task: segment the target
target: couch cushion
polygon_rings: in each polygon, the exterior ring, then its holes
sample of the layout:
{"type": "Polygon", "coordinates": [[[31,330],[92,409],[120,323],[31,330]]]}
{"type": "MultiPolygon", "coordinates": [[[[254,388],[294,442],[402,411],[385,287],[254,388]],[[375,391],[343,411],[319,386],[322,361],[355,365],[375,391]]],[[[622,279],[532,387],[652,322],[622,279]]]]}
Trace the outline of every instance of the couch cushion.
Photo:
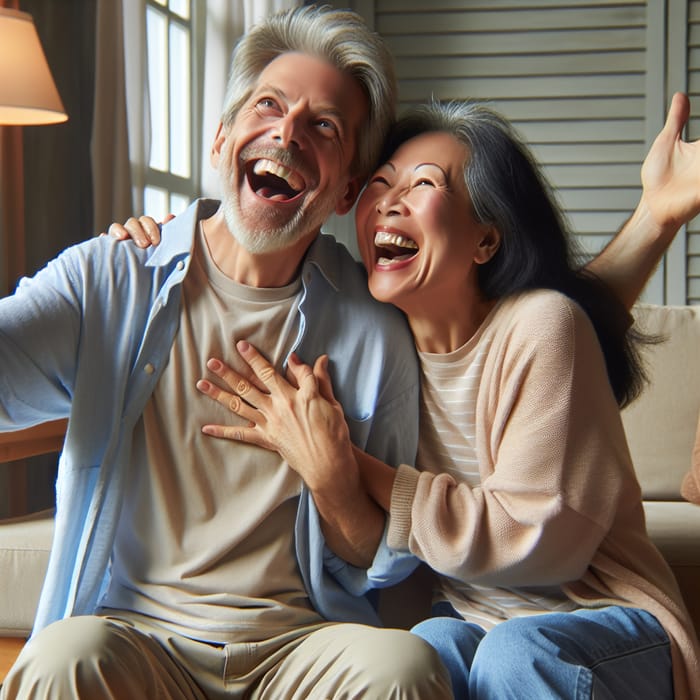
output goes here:
{"type": "Polygon", "coordinates": [[[700,567],[700,507],[692,503],[672,501],[645,501],[643,505],[645,512],[649,536],[664,556],[671,566],[687,566],[700,567]]]}
{"type": "Polygon", "coordinates": [[[0,605],[0,636],[27,636],[31,630],[47,566],[54,528],[53,511],[43,511],[22,517],[0,520],[0,600],[12,603],[0,605]]]}
{"type": "Polygon", "coordinates": [[[646,500],[681,500],[680,485],[690,466],[700,406],[700,307],[682,306],[662,306],[638,304],[633,311],[639,330],[664,338],[663,342],[645,348],[644,352],[650,383],[639,398],[623,411],[622,416],[633,461],[646,500]]]}
{"type": "Polygon", "coordinates": [[[685,476],[681,486],[681,493],[685,499],[700,506],[700,419],[699,421],[692,456],[692,461],[691,468],[685,476]]]}

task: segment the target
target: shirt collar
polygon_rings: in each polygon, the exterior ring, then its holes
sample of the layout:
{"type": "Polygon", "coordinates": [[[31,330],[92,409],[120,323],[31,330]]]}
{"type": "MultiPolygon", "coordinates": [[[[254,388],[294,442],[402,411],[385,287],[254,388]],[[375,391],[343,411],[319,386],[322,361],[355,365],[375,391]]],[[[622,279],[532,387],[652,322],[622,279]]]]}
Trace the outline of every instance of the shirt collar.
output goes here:
{"type": "Polygon", "coordinates": [[[320,233],[314,242],[310,246],[305,258],[304,267],[312,266],[316,268],[327,282],[336,292],[339,291],[342,277],[342,259],[344,255],[349,255],[342,246],[338,243],[334,237],[328,234],[320,233]]]}
{"type": "Polygon", "coordinates": [[[162,226],[162,231],[168,230],[168,235],[163,235],[160,244],[152,249],[153,252],[146,265],[155,266],[166,265],[177,259],[190,254],[193,248],[195,234],[198,222],[213,215],[219,207],[219,201],[212,199],[198,199],[193,202],[184,212],[162,226]]]}
{"type": "MultiPolygon", "coordinates": [[[[191,253],[198,222],[213,215],[221,204],[218,200],[203,198],[196,200],[180,215],[163,225],[163,231],[168,230],[168,235],[162,236],[161,243],[154,248],[147,264],[151,266],[166,265],[191,253]]],[[[311,266],[315,267],[326,281],[335,291],[339,290],[342,277],[342,257],[346,252],[333,236],[321,233],[309,247],[303,265],[305,269],[311,266]]]]}

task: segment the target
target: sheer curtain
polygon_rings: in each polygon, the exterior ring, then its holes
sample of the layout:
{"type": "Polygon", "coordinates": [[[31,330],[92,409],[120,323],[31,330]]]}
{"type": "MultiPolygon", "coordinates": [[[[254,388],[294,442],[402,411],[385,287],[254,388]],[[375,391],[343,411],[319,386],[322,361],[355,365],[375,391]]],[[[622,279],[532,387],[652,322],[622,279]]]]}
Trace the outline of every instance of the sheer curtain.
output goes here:
{"type": "MultiPolygon", "coordinates": [[[[204,26],[195,40],[203,47],[201,142],[201,168],[199,190],[204,196],[216,196],[218,189],[217,178],[210,165],[210,149],[220,118],[232,50],[236,42],[249,26],[273,12],[302,4],[301,0],[206,0],[204,26]]],[[[148,92],[146,61],[145,18],[145,0],[124,0],[123,14],[124,26],[124,58],[126,85],[126,121],[128,125],[128,141],[133,197],[133,211],[138,214],[143,213],[143,195],[144,173],[149,151],[148,92]]],[[[111,0],[99,0],[106,3],[111,0]]]]}
{"type": "Polygon", "coordinates": [[[218,177],[210,165],[210,150],[220,119],[229,69],[231,54],[235,44],[242,34],[254,24],[275,12],[303,4],[299,0],[207,0],[206,9],[204,72],[201,147],[201,161],[200,192],[206,196],[218,196],[218,177]]]}
{"type": "MultiPolygon", "coordinates": [[[[129,142],[126,115],[126,96],[124,50],[123,13],[122,0],[98,0],[96,10],[95,81],[93,123],[90,147],[92,170],[94,221],[94,233],[102,231],[113,221],[124,221],[133,211],[129,142]]],[[[138,4],[127,0],[127,5],[138,4]]],[[[129,41],[130,51],[133,43],[129,41]]]]}

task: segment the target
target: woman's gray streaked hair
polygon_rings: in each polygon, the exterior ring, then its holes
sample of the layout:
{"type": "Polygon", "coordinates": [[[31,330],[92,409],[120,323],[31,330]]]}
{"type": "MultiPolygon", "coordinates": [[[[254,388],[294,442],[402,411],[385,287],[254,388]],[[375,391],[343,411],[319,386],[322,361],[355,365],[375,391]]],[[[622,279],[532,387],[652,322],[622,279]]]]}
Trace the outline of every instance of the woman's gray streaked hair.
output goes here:
{"type": "Polygon", "coordinates": [[[273,15],[253,27],[241,39],[234,50],[225,100],[222,121],[227,126],[231,124],[238,111],[250,95],[260,74],[270,62],[283,53],[300,52],[325,60],[338,69],[351,75],[359,82],[368,97],[369,113],[357,136],[357,152],[354,164],[354,174],[368,175],[376,163],[387,132],[395,117],[397,90],[393,59],[382,38],[369,29],[362,18],[355,12],[335,9],[325,5],[299,7],[273,15]]]}
{"type": "Polygon", "coordinates": [[[582,261],[575,237],[571,235],[568,222],[540,166],[514,128],[506,118],[482,104],[468,101],[439,103],[435,101],[401,116],[387,139],[383,160],[387,160],[400,145],[420,134],[437,131],[449,133],[468,148],[468,156],[464,166],[464,177],[476,220],[493,226],[500,234],[500,246],[494,256],[478,269],[480,290],[488,299],[497,299],[529,289],[544,288],[558,290],[580,304],[593,323],[604,355],[610,381],[619,405],[624,406],[637,396],[644,384],[645,376],[638,349],[640,343],[654,341],[629,327],[629,314],[623,305],[602,282],[580,266],[582,261]]]}
{"type": "Polygon", "coordinates": [[[448,132],[467,147],[469,156],[464,166],[464,177],[476,220],[495,226],[501,234],[500,249],[492,261],[480,268],[480,282],[484,293],[490,298],[499,298],[518,289],[535,286],[550,286],[551,277],[563,269],[580,266],[577,242],[568,232],[568,222],[537,162],[509,120],[484,104],[474,101],[454,101],[440,102],[435,100],[410,110],[401,116],[389,135],[383,154],[384,161],[404,142],[422,133],[434,131],[448,132]]]}

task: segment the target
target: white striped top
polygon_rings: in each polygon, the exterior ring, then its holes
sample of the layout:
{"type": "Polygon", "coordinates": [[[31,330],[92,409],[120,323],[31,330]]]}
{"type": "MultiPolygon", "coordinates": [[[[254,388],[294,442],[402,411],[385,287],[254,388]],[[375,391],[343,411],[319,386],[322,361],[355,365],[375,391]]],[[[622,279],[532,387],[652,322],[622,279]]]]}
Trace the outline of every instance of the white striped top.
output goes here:
{"type": "MultiPolygon", "coordinates": [[[[419,353],[422,369],[421,427],[417,466],[421,470],[436,473],[447,472],[460,483],[466,483],[473,489],[481,484],[476,445],[476,431],[475,410],[484,364],[491,343],[489,337],[482,337],[479,331],[464,346],[449,354],[419,353]]],[[[495,588],[467,583],[443,576],[435,593],[435,602],[446,600],[467,620],[488,630],[500,621],[517,616],[555,611],[573,610],[578,607],[557,587],[520,589],[510,588],[495,588]]],[[[482,325],[482,329],[488,329],[488,321],[482,325]]]]}

